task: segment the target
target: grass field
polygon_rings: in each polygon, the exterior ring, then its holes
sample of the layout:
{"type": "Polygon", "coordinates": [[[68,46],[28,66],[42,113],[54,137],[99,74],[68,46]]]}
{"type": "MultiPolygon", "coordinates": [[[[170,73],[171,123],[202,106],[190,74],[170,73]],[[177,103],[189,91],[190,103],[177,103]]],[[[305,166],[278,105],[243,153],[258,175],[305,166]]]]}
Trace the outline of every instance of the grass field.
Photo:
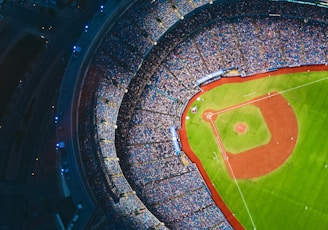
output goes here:
{"type": "MultiPolygon", "coordinates": [[[[225,84],[210,90],[203,94],[200,99],[194,102],[191,106],[197,105],[198,110],[196,114],[188,113],[190,119],[185,121],[189,145],[200,160],[207,173],[219,193],[227,205],[246,229],[273,229],[328,229],[328,200],[326,184],[328,180],[328,132],[327,128],[328,120],[328,72],[306,72],[279,76],[274,76],[237,83],[225,84]],[[243,202],[234,180],[230,177],[223,160],[217,143],[209,122],[202,119],[202,115],[205,110],[220,110],[252,99],[274,91],[280,92],[292,107],[297,117],[299,133],[296,146],[291,156],[282,166],[270,174],[254,179],[237,180],[241,192],[247,203],[243,202]],[[214,156],[216,152],[218,159],[214,156]]],[[[231,151],[239,152],[244,148],[250,148],[244,142],[250,141],[239,139],[237,148],[233,146],[233,138],[227,138],[224,143],[225,147],[230,145],[231,151]]],[[[222,127],[216,122],[216,127],[220,128],[220,135],[228,137],[233,135],[230,129],[222,127]]],[[[223,113],[220,119],[224,119],[226,123],[234,123],[234,116],[223,113]]],[[[251,107],[245,109],[251,111],[251,107]]],[[[253,125],[257,121],[251,121],[253,125]]]]}
{"type": "Polygon", "coordinates": [[[235,154],[257,147],[268,143],[271,136],[261,112],[259,108],[253,105],[245,105],[245,106],[219,114],[215,122],[215,124],[220,133],[222,134],[221,137],[226,150],[231,153],[235,154]],[[238,134],[235,130],[235,123],[241,122],[247,124],[247,132],[243,134],[238,134]]]}

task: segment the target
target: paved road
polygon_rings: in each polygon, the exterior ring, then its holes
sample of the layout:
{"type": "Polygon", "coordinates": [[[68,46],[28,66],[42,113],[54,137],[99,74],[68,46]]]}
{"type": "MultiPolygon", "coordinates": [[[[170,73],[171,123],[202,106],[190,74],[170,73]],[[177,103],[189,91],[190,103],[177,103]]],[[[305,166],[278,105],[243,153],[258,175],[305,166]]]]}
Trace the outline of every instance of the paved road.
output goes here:
{"type": "MultiPolygon", "coordinates": [[[[9,30],[37,33],[40,22],[46,21],[54,25],[55,31],[46,33],[50,39],[50,43],[42,55],[33,72],[23,83],[20,91],[15,95],[16,101],[12,114],[9,114],[1,124],[0,133],[0,208],[0,220],[0,226],[11,226],[20,230],[26,222],[25,228],[42,229],[53,229],[54,225],[46,213],[40,214],[46,210],[45,206],[47,198],[60,197],[60,193],[57,169],[58,154],[55,150],[56,143],[54,117],[56,108],[52,106],[56,104],[57,94],[64,71],[73,46],[83,30],[84,26],[99,8],[101,0],[90,1],[84,10],[67,18],[52,18],[24,8],[8,8],[1,12],[4,16],[9,30]],[[33,213],[39,213],[37,217],[33,218],[33,213]]],[[[11,36],[15,33],[7,32],[5,36],[0,36],[0,48],[5,45],[2,41],[8,42],[12,39],[18,39],[11,36]]]]}

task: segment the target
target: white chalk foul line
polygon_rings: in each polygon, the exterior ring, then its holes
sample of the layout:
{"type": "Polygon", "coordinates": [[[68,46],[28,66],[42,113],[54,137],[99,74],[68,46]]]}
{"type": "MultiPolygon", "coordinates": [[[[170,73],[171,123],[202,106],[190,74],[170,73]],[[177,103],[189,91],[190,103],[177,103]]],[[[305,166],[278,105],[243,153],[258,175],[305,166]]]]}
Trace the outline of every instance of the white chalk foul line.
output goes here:
{"type": "Polygon", "coordinates": [[[316,80],[294,87],[284,90],[281,91],[276,93],[272,93],[270,94],[256,99],[246,102],[224,109],[218,111],[213,113],[213,115],[217,115],[234,109],[247,105],[252,104],[256,102],[264,100],[275,96],[279,94],[284,94],[291,91],[311,85],[328,79],[328,77],[327,77],[320,79],[316,80]]]}
{"type": "Polygon", "coordinates": [[[212,118],[211,116],[210,121],[211,125],[213,130],[214,130],[217,142],[218,142],[219,147],[221,150],[223,157],[223,159],[227,162],[227,166],[228,164],[232,176],[240,195],[244,205],[254,229],[256,229],[256,227],[251,214],[249,210],[248,206],[243,194],[236,178],[232,167],[229,161],[229,158],[226,153],[223,143],[221,139],[218,131],[216,128],[214,123],[213,122],[212,118]]]}

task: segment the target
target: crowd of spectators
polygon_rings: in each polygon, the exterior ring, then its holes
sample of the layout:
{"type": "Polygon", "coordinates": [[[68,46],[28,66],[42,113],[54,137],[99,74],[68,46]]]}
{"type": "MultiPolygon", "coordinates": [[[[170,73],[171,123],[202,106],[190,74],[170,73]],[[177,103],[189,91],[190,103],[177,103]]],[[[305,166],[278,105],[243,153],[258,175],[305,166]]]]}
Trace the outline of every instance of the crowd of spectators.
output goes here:
{"type": "MultiPolygon", "coordinates": [[[[96,144],[98,148],[98,159],[100,162],[98,165],[98,170],[102,168],[106,181],[110,186],[105,187],[106,189],[101,190],[103,194],[112,193],[113,198],[105,200],[103,209],[108,211],[109,217],[110,219],[114,208],[116,215],[120,214],[123,222],[126,225],[130,225],[133,223],[134,228],[142,228],[146,226],[151,227],[156,226],[165,228],[163,227],[157,218],[155,218],[139,199],[127,181],[122,171],[119,163],[119,159],[116,154],[115,145],[114,141],[115,137],[114,133],[116,124],[114,122],[118,112],[119,104],[118,98],[122,98],[125,92],[124,88],[118,86],[124,86],[124,82],[120,79],[116,79],[121,85],[114,85],[111,80],[107,78],[100,82],[98,87],[95,114],[97,138],[96,144]]],[[[120,218],[118,218],[117,222],[121,222],[120,218]]]]}
{"type": "Polygon", "coordinates": [[[172,197],[176,197],[190,192],[191,191],[200,189],[204,187],[204,183],[199,175],[199,172],[196,170],[192,170],[189,172],[178,175],[158,181],[153,181],[144,185],[142,189],[142,194],[147,197],[148,203],[152,205],[161,204],[161,202],[169,199],[172,197]],[[184,183],[180,185],[180,181],[184,181],[184,183]],[[161,195],[155,195],[156,193],[161,195]]]}
{"type": "Polygon", "coordinates": [[[112,34],[117,36],[121,40],[128,44],[135,49],[140,53],[145,55],[151,48],[153,44],[151,40],[147,37],[143,35],[139,28],[137,28],[134,23],[130,21],[126,18],[123,18],[117,22],[112,30],[112,34]]]}
{"type": "Polygon", "coordinates": [[[327,63],[327,43],[328,39],[324,32],[328,25],[311,21],[305,22],[300,19],[285,17],[278,18],[266,16],[255,16],[253,17],[236,17],[226,20],[221,20],[212,24],[205,29],[187,38],[184,42],[179,44],[172,53],[165,60],[171,71],[180,79],[186,79],[189,75],[189,80],[198,79],[210,73],[221,69],[235,67],[239,69],[241,75],[246,76],[276,68],[301,65],[306,64],[323,64],[327,63]]]}
{"type": "MultiPolygon", "coordinates": [[[[110,60],[102,53],[95,58],[97,65],[91,65],[88,74],[85,79],[79,106],[79,127],[80,149],[82,161],[84,166],[87,179],[94,195],[94,199],[98,199],[98,205],[100,206],[107,217],[107,220],[102,228],[105,229],[126,228],[128,226],[132,226],[137,229],[148,228],[167,229],[145,206],[136,195],[123,174],[116,153],[114,140],[115,124],[120,102],[116,99],[123,97],[127,84],[127,75],[122,75],[122,79],[112,77],[107,75],[110,71],[106,70],[106,62],[110,60]],[[104,65],[99,65],[99,60],[102,60],[104,65]]],[[[128,74],[128,71],[123,72],[128,74]]]]}
{"type": "Polygon", "coordinates": [[[161,92],[155,88],[151,86],[146,86],[143,91],[142,96],[145,100],[140,101],[140,102],[137,107],[140,109],[155,111],[162,113],[169,114],[174,114],[174,111],[176,111],[176,103],[175,98],[172,98],[165,95],[161,94],[161,92]],[[163,96],[161,98],[160,94],[161,95],[163,96]],[[157,101],[160,100],[161,102],[157,101]]]}
{"type": "Polygon", "coordinates": [[[149,161],[155,161],[160,160],[164,158],[172,157],[176,154],[173,152],[168,150],[171,150],[172,146],[171,139],[170,141],[157,143],[145,144],[141,144],[129,146],[126,147],[127,153],[128,154],[129,154],[128,162],[132,163],[139,162],[137,163],[141,163],[146,160],[145,159],[149,161]]]}
{"type": "Polygon", "coordinates": [[[213,4],[209,8],[195,9],[201,6],[210,5],[208,1],[203,0],[183,1],[171,1],[157,0],[136,2],[109,31],[96,53],[86,79],[98,78],[95,101],[80,105],[82,109],[95,108],[94,123],[87,119],[83,119],[84,125],[95,132],[94,144],[90,136],[85,136],[80,145],[88,152],[84,162],[91,185],[97,198],[102,201],[103,208],[110,216],[119,213],[126,223],[135,222],[135,226],[140,229],[146,227],[166,228],[161,222],[173,229],[200,228],[227,229],[232,228],[212,199],[210,194],[196,166],[191,162],[184,164],[175,153],[169,131],[169,126],[178,124],[184,105],[197,90],[196,80],[208,74],[225,68],[236,67],[242,76],[246,76],[280,67],[311,64],[327,64],[328,18],[326,9],[305,5],[283,2],[259,1],[255,0],[213,4]],[[94,146],[96,156],[92,157],[90,145],[94,146]],[[112,192],[118,199],[109,198],[112,192]],[[281,17],[268,16],[273,13],[281,17]],[[103,174],[98,172],[101,167],[103,174]]]}

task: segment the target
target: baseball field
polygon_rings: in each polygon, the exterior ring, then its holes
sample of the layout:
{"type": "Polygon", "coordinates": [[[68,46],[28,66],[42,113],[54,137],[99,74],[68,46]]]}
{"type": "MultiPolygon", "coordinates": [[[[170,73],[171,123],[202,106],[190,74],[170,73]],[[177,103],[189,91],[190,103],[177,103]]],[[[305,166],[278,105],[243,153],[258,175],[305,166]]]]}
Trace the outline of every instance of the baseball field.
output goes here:
{"type": "Polygon", "coordinates": [[[180,132],[182,148],[193,162],[197,164],[216,202],[220,206],[227,218],[233,222],[240,222],[233,227],[251,229],[328,229],[328,200],[326,184],[328,177],[328,72],[308,67],[309,71],[304,68],[285,69],[279,72],[262,74],[257,76],[244,78],[236,77],[222,79],[203,87],[201,92],[194,96],[190,101],[183,115],[182,128],[180,132]]]}

